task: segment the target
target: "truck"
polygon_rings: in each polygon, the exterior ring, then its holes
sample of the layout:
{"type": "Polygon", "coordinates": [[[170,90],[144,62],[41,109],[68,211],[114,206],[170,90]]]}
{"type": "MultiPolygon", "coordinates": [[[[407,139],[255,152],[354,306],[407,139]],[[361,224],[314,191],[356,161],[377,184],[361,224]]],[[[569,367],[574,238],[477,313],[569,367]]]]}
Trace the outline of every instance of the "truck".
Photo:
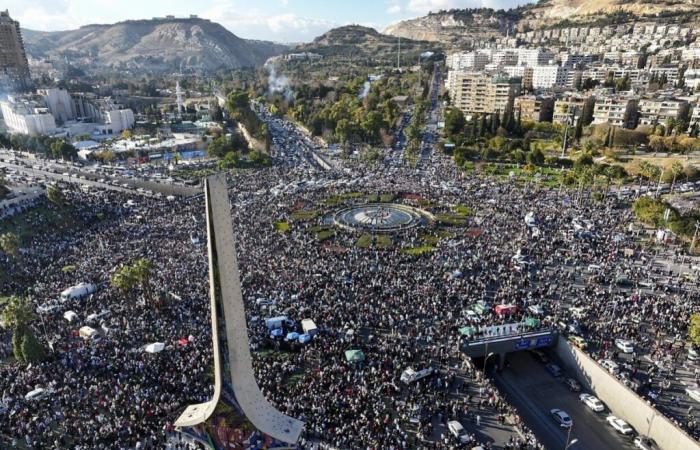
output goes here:
{"type": "Polygon", "coordinates": [[[81,298],[96,292],[97,288],[96,284],[82,282],[76,285],[68,288],[61,292],[60,297],[62,301],[66,301],[72,299],[76,299],[81,298]]]}
{"type": "Polygon", "coordinates": [[[315,335],[318,331],[318,329],[315,323],[312,319],[303,319],[301,322],[302,328],[304,332],[305,333],[311,335],[311,336],[315,335]]]}

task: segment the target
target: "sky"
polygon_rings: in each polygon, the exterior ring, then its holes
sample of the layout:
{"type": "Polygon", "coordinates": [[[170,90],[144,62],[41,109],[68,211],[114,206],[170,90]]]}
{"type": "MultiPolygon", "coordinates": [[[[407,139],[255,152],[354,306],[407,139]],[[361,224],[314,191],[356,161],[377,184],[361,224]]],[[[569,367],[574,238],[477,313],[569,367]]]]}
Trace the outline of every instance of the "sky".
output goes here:
{"type": "Polygon", "coordinates": [[[111,23],[132,19],[142,19],[168,15],[183,17],[193,14],[220,23],[239,37],[284,42],[306,42],[334,27],[350,24],[359,24],[382,30],[388,25],[397,21],[420,16],[439,9],[485,7],[498,9],[514,7],[533,0],[195,0],[3,0],[0,6],[9,10],[11,17],[20,22],[21,27],[36,30],[49,31],[73,29],[83,25],[97,23],[111,23]]]}

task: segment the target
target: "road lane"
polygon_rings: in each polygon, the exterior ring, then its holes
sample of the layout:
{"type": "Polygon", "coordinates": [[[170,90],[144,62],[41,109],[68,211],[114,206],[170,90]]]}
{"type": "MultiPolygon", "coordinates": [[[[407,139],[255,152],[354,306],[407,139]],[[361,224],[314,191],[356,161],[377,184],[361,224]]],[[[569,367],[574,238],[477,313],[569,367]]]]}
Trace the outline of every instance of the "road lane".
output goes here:
{"type": "Polygon", "coordinates": [[[620,450],[633,448],[632,438],[621,436],[608,425],[605,419],[610,412],[595,413],[579,401],[578,394],[570,391],[561,379],[556,379],[547,372],[542,364],[536,361],[526,352],[508,354],[509,366],[500,374],[496,376],[496,383],[508,399],[517,409],[524,421],[548,450],[562,450],[566,447],[567,430],[559,427],[550,416],[549,411],[555,407],[567,411],[573,422],[570,440],[579,439],[576,443],[570,446],[570,450],[620,450]]]}

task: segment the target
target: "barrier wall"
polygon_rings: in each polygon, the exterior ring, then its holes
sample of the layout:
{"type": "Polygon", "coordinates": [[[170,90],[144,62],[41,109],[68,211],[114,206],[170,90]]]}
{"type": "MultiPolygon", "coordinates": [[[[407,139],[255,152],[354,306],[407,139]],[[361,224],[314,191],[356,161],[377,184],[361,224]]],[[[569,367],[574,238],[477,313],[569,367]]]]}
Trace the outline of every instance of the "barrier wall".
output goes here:
{"type": "Polygon", "coordinates": [[[559,339],[555,348],[555,352],[568,372],[575,375],[581,383],[603,401],[614,414],[627,422],[641,435],[649,435],[658,445],[663,450],[700,450],[700,444],[673,423],[634,392],[625,386],[582,351],[572,346],[564,339],[559,339]]]}

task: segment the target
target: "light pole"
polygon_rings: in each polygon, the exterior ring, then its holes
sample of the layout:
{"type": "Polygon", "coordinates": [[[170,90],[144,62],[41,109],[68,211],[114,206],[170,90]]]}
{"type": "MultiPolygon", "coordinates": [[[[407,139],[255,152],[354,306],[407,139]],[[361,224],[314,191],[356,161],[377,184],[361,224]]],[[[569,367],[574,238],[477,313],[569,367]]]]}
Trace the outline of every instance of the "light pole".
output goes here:
{"type": "Polygon", "coordinates": [[[564,450],[567,450],[572,446],[578,442],[578,438],[577,440],[576,438],[570,441],[569,440],[571,429],[573,427],[569,427],[569,431],[567,435],[567,442],[565,448],[564,446],[564,450]]]}

